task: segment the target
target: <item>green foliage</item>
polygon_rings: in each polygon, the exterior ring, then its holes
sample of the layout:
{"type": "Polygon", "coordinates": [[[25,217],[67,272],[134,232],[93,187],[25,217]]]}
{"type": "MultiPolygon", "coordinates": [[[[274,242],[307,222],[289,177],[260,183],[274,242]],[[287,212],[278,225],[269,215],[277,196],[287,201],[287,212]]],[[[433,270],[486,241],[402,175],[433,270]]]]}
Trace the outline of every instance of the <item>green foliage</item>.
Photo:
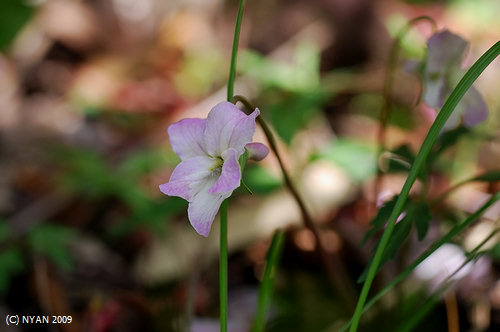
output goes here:
{"type": "Polygon", "coordinates": [[[49,259],[61,269],[65,271],[71,271],[74,266],[74,262],[69,250],[69,246],[76,238],[74,230],[69,228],[60,226],[45,224],[36,227],[29,232],[27,239],[30,246],[34,253],[43,255],[49,259]]]}
{"type": "Polygon", "coordinates": [[[373,146],[363,142],[350,139],[337,139],[329,147],[318,156],[320,158],[324,158],[334,162],[338,165],[356,182],[361,182],[376,173],[376,152],[373,146]]]}
{"type": "Polygon", "coordinates": [[[243,53],[240,61],[240,71],[256,80],[265,88],[275,88],[290,92],[310,92],[315,90],[320,86],[319,67],[320,56],[318,48],[315,45],[308,42],[302,42],[297,45],[292,63],[283,62],[270,59],[252,51],[247,51],[243,53]]]}
{"type": "MultiPolygon", "coordinates": [[[[376,120],[381,119],[381,111],[385,105],[382,97],[380,94],[370,93],[365,94],[360,94],[353,97],[350,103],[349,107],[354,113],[361,114],[376,120]]],[[[411,109],[402,105],[398,104],[396,105],[392,105],[389,114],[388,124],[407,130],[414,128],[415,123],[411,109]]]]}
{"type": "MultiPolygon", "coordinates": [[[[418,239],[422,241],[427,233],[432,215],[430,209],[426,203],[422,202],[414,202],[408,199],[398,222],[395,227],[392,235],[385,249],[380,262],[379,269],[388,261],[394,258],[410,233],[413,223],[417,231],[418,239]]],[[[361,244],[364,244],[385,226],[399,196],[395,196],[392,200],[389,201],[380,208],[377,214],[371,223],[372,227],[367,233],[361,244]]],[[[358,282],[364,282],[370,263],[358,280],[358,282]]],[[[379,242],[377,242],[373,249],[374,252],[378,249],[379,242]]]]}
{"type": "Polygon", "coordinates": [[[28,4],[28,1],[20,0],[0,0],[0,50],[4,50],[8,48],[18,33],[34,14],[34,7],[28,4]]]}
{"type": "Polygon", "coordinates": [[[123,236],[138,228],[145,227],[157,233],[165,230],[165,220],[167,216],[179,212],[185,207],[185,203],[180,199],[170,198],[157,201],[148,194],[141,184],[144,176],[162,167],[171,166],[178,162],[178,158],[172,153],[168,153],[161,149],[150,149],[137,152],[128,156],[116,167],[112,168],[106,159],[95,152],[82,149],[60,148],[54,150],[54,157],[65,169],[61,178],[62,185],[71,191],[93,200],[100,200],[108,198],[116,198],[129,209],[129,213],[122,222],[112,226],[109,230],[111,236],[123,236]]]}
{"type": "Polygon", "coordinates": [[[5,249],[0,252],[0,293],[5,293],[9,286],[12,277],[21,272],[22,272],[25,267],[24,260],[21,251],[17,248],[11,247],[6,249],[5,249]]]}
{"type": "Polygon", "coordinates": [[[298,93],[288,94],[280,97],[279,101],[270,104],[266,109],[266,115],[268,115],[273,126],[278,134],[288,145],[298,131],[306,126],[313,117],[321,110],[321,106],[326,101],[326,95],[320,91],[312,92],[298,93]]]}
{"type": "Polygon", "coordinates": [[[319,51],[315,46],[307,42],[299,43],[295,51],[293,62],[289,63],[271,60],[254,52],[247,51],[243,55],[241,61],[241,72],[255,79],[262,87],[270,101],[265,110],[273,126],[284,141],[289,144],[297,131],[305,127],[309,122],[321,109],[328,95],[321,89],[319,71],[319,51]]]}
{"type": "Polygon", "coordinates": [[[266,194],[271,192],[282,186],[282,182],[277,179],[264,168],[258,165],[249,165],[245,170],[243,174],[243,179],[246,184],[250,187],[252,191],[261,194],[266,194]]]}

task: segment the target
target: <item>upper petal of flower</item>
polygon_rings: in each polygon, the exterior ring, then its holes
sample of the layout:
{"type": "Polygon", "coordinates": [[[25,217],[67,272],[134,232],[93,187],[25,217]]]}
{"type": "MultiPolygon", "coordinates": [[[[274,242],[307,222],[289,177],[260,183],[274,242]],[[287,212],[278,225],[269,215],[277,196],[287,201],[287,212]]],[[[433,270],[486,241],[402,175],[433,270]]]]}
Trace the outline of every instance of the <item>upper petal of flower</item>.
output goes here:
{"type": "Polygon", "coordinates": [[[206,125],[206,119],[192,118],[187,118],[170,125],[168,129],[171,144],[174,151],[182,160],[184,160],[195,157],[206,155],[206,152],[204,140],[204,133],[206,125]]]}
{"type": "Polygon", "coordinates": [[[214,194],[226,194],[229,196],[236,188],[240,186],[241,176],[241,171],[237,156],[237,151],[231,148],[222,153],[222,157],[224,161],[221,174],[214,185],[209,189],[209,193],[214,194]]]}
{"type": "Polygon", "coordinates": [[[428,41],[426,72],[430,73],[443,72],[450,69],[450,67],[459,67],[468,43],[458,35],[454,34],[447,30],[444,30],[433,35],[428,41]]]}
{"type": "Polygon", "coordinates": [[[216,161],[208,156],[201,156],[193,158],[181,162],[174,170],[171,176],[170,181],[164,184],[160,185],[160,190],[165,194],[171,196],[177,196],[185,199],[189,201],[193,200],[196,194],[205,184],[209,179],[216,161]]]}
{"type": "Polygon", "coordinates": [[[211,226],[223,200],[230,196],[230,193],[225,195],[223,194],[213,194],[209,193],[209,188],[216,182],[216,178],[212,178],[204,184],[200,191],[196,193],[189,205],[188,210],[188,217],[191,224],[200,235],[208,236],[211,226]]]}
{"type": "Polygon", "coordinates": [[[248,151],[249,155],[249,159],[256,161],[259,161],[263,159],[267,156],[269,152],[269,148],[265,145],[261,143],[255,142],[253,143],[249,143],[245,145],[245,147],[248,151]]]}
{"type": "Polygon", "coordinates": [[[223,152],[230,148],[237,150],[237,159],[244,151],[245,145],[251,141],[256,128],[255,119],[261,112],[257,109],[248,116],[231,103],[227,102],[221,102],[214,107],[208,115],[205,132],[205,140],[207,151],[211,156],[221,156],[223,152]]]}

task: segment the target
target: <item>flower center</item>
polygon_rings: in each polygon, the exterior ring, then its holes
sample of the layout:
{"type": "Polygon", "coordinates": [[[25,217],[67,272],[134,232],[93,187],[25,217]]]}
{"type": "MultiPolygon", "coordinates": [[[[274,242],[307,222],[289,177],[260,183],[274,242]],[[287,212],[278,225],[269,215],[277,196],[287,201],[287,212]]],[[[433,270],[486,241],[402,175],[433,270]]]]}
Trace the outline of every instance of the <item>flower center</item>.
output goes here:
{"type": "Polygon", "coordinates": [[[213,157],[214,163],[212,167],[208,170],[214,175],[220,175],[222,171],[222,167],[224,163],[224,160],[219,156],[215,157],[213,157]]]}

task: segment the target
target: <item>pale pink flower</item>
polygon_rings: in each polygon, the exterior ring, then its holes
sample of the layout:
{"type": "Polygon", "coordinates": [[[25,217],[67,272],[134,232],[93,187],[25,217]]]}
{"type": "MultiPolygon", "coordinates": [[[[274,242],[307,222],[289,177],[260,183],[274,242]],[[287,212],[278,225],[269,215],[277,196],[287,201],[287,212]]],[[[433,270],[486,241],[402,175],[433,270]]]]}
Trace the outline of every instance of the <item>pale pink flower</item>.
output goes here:
{"type": "Polygon", "coordinates": [[[173,150],[181,159],[181,163],[174,169],[169,182],[160,185],[160,189],[165,195],[182,197],[189,202],[188,215],[191,224],[200,235],[208,236],[212,224],[222,202],[231,195],[234,190],[241,185],[241,170],[238,160],[247,148],[250,159],[261,160],[268,154],[269,150],[266,146],[260,143],[251,143],[256,127],[256,118],[260,113],[257,108],[248,116],[231,103],[227,102],[220,102],[209,113],[207,119],[192,118],[184,119],[169,126],[168,132],[173,150]]]}

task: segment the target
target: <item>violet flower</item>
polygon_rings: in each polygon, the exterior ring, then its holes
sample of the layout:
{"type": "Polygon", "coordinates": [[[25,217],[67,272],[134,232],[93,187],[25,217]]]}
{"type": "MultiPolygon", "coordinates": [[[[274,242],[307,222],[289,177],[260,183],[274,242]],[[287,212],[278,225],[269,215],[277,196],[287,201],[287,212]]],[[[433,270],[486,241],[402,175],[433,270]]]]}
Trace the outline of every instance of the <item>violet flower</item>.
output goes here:
{"type": "Polygon", "coordinates": [[[212,224],[222,202],[231,195],[234,190],[241,185],[241,171],[239,163],[240,156],[247,150],[250,159],[261,160],[268,154],[269,150],[266,146],[260,143],[251,143],[256,127],[255,119],[260,113],[257,108],[248,116],[231,103],[227,102],[220,102],[209,113],[207,119],[192,118],[184,119],[169,126],[168,132],[173,150],[181,159],[181,163],[174,169],[169,182],[160,185],[160,189],[165,195],[181,197],[189,202],[188,215],[191,224],[200,235],[208,236],[212,224]]]}
{"type": "MultiPolygon", "coordinates": [[[[423,76],[425,83],[425,90],[423,98],[426,104],[431,107],[437,109],[441,109],[454,88],[458,83],[465,71],[460,68],[461,63],[468,43],[459,36],[452,33],[445,29],[444,31],[434,34],[428,41],[427,57],[423,76]]],[[[445,130],[458,126],[461,122],[467,127],[472,127],[485,120],[488,114],[487,106],[480,93],[472,86],[466,93],[444,126],[445,130]]]]}

